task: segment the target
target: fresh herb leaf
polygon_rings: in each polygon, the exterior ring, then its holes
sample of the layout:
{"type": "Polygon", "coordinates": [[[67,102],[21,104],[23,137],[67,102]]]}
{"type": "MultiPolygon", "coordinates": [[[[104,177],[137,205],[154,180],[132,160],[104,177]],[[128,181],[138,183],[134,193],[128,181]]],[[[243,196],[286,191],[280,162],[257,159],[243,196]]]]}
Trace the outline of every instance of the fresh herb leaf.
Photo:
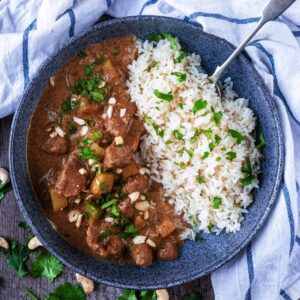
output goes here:
{"type": "Polygon", "coordinates": [[[199,293],[195,292],[190,292],[192,293],[189,293],[183,296],[184,297],[180,300],[201,300],[201,295],[199,293]]]}
{"type": "Polygon", "coordinates": [[[172,143],[172,141],[170,139],[166,141],[165,144],[168,145],[172,143]]]}
{"type": "Polygon", "coordinates": [[[100,241],[101,242],[105,240],[105,239],[111,235],[111,231],[107,229],[98,237],[99,242],[100,241]]]}
{"type": "Polygon", "coordinates": [[[38,253],[33,262],[32,266],[32,270],[31,274],[33,278],[38,278],[42,276],[46,277],[52,282],[60,275],[63,269],[63,265],[53,256],[48,252],[44,250],[39,253],[38,253]]]}
{"type": "Polygon", "coordinates": [[[157,98],[167,101],[171,101],[173,100],[173,96],[171,91],[168,93],[163,93],[156,89],[154,90],[154,94],[157,98]]]}
{"type": "Polygon", "coordinates": [[[210,233],[212,232],[212,225],[208,225],[207,228],[210,233]]]}
{"type": "Polygon", "coordinates": [[[192,149],[185,149],[185,150],[190,157],[192,158],[194,154],[194,150],[192,149]]]}
{"type": "Polygon", "coordinates": [[[205,181],[203,177],[199,175],[198,177],[197,175],[197,180],[199,184],[201,184],[205,183],[205,181]]]}
{"type": "Polygon", "coordinates": [[[212,122],[213,120],[216,124],[217,125],[219,126],[223,115],[221,111],[217,112],[216,111],[211,119],[212,122]]]}
{"type": "Polygon", "coordinates": [[[205,159],[209,156],[209,152],[206,151],[206,153],[205,151],[201,158],[204,159],[205,159]]]}
{"type": "Polygon", "coordinates": [[[221,141],[221,137],[220,136],[216,134],[215,137],[215,144],[219,144],[221,141]]]}
{"type": "Polygon", "coordinates": [[[104,53],[100,55],[99,59],[97,59],[96,63],[99,64],[101,64],[105,61],[106,57],[106,53],[105,55],[104,53]]]}
{"type": "Polygon", "coordinates": [[[126,225],[125,229],[124,231],[119,233],[118,236],[118,237],[123,239],[126,238],[131,238],[135,237],[138,232],[138,230],[134,225],[134,224],[129,223],[131,224],[126,225]]]}
{"type": "Polygon", "coordinates": [[[100,139],[102,137],[102,133],[99,131],[94,131],[93,133],[92,131],[93,138],[96,139],[100,139]]]}
{"type": "Polygon", "coordinates": [[[7,184],[2,183],[1,179],[0,182],[0,205],[2,201],[3,200],[5,195],[12,190],[12,186],[11,183],[5,183],[7,184]]]}
{"type": "Polygon", "coordinates": [[[249,174],[247,175],[252,175],[252,168],[251,164],[250,159],[249,157],[246,157],[246,167],[242,167],[241,171],[244,173],[249,174]]]}
{"type": "Polygon", "coordinates": [[[125,290],[118,298],[118,300],[138,300],[137,296],[136,295],[136,291],[134,290],[125,290]]]}
{"type": "Polygon", "coordinates": [[[173,136],[178,140],[180,141],[184,141],[184,135],[178,130],[174,130],[173,132],[173,136]]]}
{"type": "Polygon", "coordinates": [[[200,110],[205,108],[207,105],[207,101],[202,99],[195,101],[193,108],[193,110],[192,110],[194,115],[200,110]]]}
{"type": "Polygon", "coordinates": [[[183,110],[183,108],[184,104],[180,103],[178,104],[179,108],[183,110]]]}
{"type": "Polygon", "coordinates": [[[222,152],[226,151],[226,147],[223,146],[221,149],[221,151],[224,151],[222,152]]]}
{"type": "Polygon", "coordinates": [[[84,74],[88,77],[92,77],[94,73],[94,66],[96,65],[92,64],[88,64],[84,66],[84,74]]]}
{"type": "Polygon", "coordinates": [[[210,151],[212,151],[214,149],[215,145],[213,142],[210,142],[208,146],[209,146],[210,151]]]}
{"type": "Polygon", "coordinates": [[[103,102],[104,100],[104,95],[102,93],[95,91],[91,91],[90,94],[91,99],[96,102],[103,102]]]}
{"type": "Polygon", "coordinates": [[[155,290],[143,290],[141,291],[140,292],[140,299],[143,300],[157,300],[157,295],[155,290]]]}
{"type": "Polygon", "coordinates": [[[230,151],[226,153],[226,155],[228,160],[234,160],[232,159],[236,158],[236,152],[230,151]]]}
{"type": "Polygon", "coordinates": [[[77,109],[79,105],[79,101],[77,100],[72,100],[71,98],[71,108],[72,110],[76,110],[77,109]]]}
{"type": "Polygon", "coordinates": [[[118,200],[117,199],[113,199],[109,201],[104,203],[104,204],[101,205],[101,209],[105,209],[112,206],[117,203],[118,200]]]}
{"type": "Polygon", "coordinates": [[[120,48],[117,47],[113,49],[113,55],[115,55],[115,56],[119,54],[120,54],[120,48]]]}
{"type": "Polygon", "coordinates": [[[80,58],[86,57],[87,53],[83,50],[80,50],[77,55],[79,56],[77,57],[82,57],[80,58]]]}
{"type": "Polygon", "coordinates": [[[83,147],[85,148],[81,148],[80,151],[79,156],[81,160],[87,160],[92,159],[99,160],[99,157],[95,154],[95,150],[91,149],[87,147],[83,147]]]}
{"type": "Polygon", "coordinates": [[[152,126],[154,129],[157,135],[161,137],[162,139],[164,136],[164,132],[165,134],[164,130],[160,129],[158,125],[154,124],[152,124],[152,126]]]}
{"type": "Polygon", "coordinates": [[[60,285],[56,288],[54,292],[50,293],[48,296],[44,296],[45,300],[86,300],[86,296],[83,290],[79,285],[67,282],[60,285]]]}
{"type": "Polygon", "coordinates": [[[219,197],[214,197],[213,200],[213,207],[214,209],[218,209],[221,203],[222,203],[222,199],[219,197]]]}
{"type": "Polygon", "coordinates": [[[247,176],[244,178],[240,180],[243,185],[246,186],[250,185],[252,182],[256,177],[252,175],[248,175],[250,176],[247,176]]]}
{"type": "Polygon", "coordinates": [[[33,300],[39,300],[39,299],[31,290],[27,289],[25,289],[25,291],[26,295],[32,299],[33,300]]]}
{"type": "Polygon", "coordinates": [[[221,161],[221,157],[218,157],[214,160],[218,162],[221,161]]]}
{"type": "Polygon", "coordinates": [[[77,127],[75,125],[71,124],[69,126],[68,133],[71,135],[75,134],[77,131],[77,127]]]}
{"type": "Polygon", "coordinates": [[[61,105],[61,111],[66,114],[70,114],[72,109],[71,106],[71,97],[67,97],[67,98],[61,105]]]}
{"type": "Polygon", "coordinates": [[[21,277],[25,276],[28,273],[25,266],[25,262],[28,260],[30,251],[29,250],[25,245],[20,244],[16,241],[12,241],[9,249],[4,250],[4,253],[6,256],[7,261],[8,265],[18,271],[18,275],[21,277]]]}
{"type": "Polygon", "coordinates": [[[235,138],[237,142],[237,144],[241,144],[241,143],[245,138],[244,136],[240,134],[241,133],[237,131],[232,129],[229,129],[229,132],[233,138],[235,138]]]}
{"type": "Polygon", "coordinates": [[[198,227],[200,225],[196,217],[197,216],[191,215],[187,218],[191,221],[191,222],[193,226],[194,227],[198,227]]]}
{"type": "Polygon", "coordinates": [[[151,41],[159,42],[162,38],[163,37],[159,34],[154,34],[150,36],[149,39],[151,41]]]}
{"type": "Polygon", "coordinates": [[[259,138],[259,144],[256,145],[256,148],[260,150],[264,148],[266,144],[266,143],[263,133],[260,133],[259,138]]]}
{"type": "Polygon", "coordinates": [[[163,32],[160,34],[170,42],[171,46],[174,51],[178,50],[178,46],[173,36],[165,32],[163,32]]]}
{"type": "Polygon", "coordinates": [[[186,74],[179,72],[171,72],[171,75],[173,75],[177,77],[177,81],[180,82],[182,82],[186,80],[187,76],[186,74]]]}
{"type": "Polygon", "coordinates": [[[180,52],[179,56],[174,59],[174,62],[177,63],[181,63],[183,59],[187,56],[187,53],[184,51],[180,51],[180,52]]]}
{"type": "Polygon", "coordinates": [[[26,231],[30,230],[30,227],[29,226],[26,222],[22,221],[23,222],[19,222],[18,227],[19,227],[25,230],[26,231]]]}
{"type": "Polygon", "coordinates": [[[150,65],[150,68],[154,68],[157,64],[158,66],[158,62],[157,61],[153,61],[150,65]]]}

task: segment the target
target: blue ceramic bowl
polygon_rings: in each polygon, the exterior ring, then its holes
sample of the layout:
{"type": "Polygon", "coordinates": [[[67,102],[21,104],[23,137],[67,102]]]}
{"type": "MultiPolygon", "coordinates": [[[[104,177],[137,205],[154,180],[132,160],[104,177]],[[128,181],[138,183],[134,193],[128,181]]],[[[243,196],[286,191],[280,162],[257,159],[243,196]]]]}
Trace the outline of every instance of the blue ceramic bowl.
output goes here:
{"type": "Polygon", "coordinates": [[[215,68],[225,60],[234,49],[232,45],[222,39],[204,32],[199,25],[175,19],[151,16],[138,16],[119,19],[114,19],[97,25],[79,36],[73,38],[46,61],[40,68],[30,83],[15,114],[11,135],[10,146],[10,167],[13,185],[17,200],[26,220],[31,227],[34,233],[48,250],[66,265],[75,271],[98,282],[116,287],[140,289],[150,289],[168,287],[184,283],[200,277],[218,268],[232,258],[248,244],[265,221],[278,193],[283,166],[283,158],[284,154],[281,129],[277,110],[271,97],[262,80],[249,61],[244,55],[240,55],[230,66],[224,76],[230,76],[233,80],[235,89],[241,96],[250,99],[250,106],[254,111],[258,119],[258,129],[263,131],[266,141],[266,146],[263,152],[266,160],[262,162],[262,173],[260,177],[260,188],[254,192],[254,202],[251,206],[242,224],[241,230],[236,234],[207,235],[202,243],[186,241],[179,257],[172,261],[160,261],[147,268],[143,268],[132,265],[118,265],[107,262],[100,261],[85,255],[70,245],[54,231],[44,215],[31,187],[27,167],[26,146],[28,129],[33,112],[50,77],[56,73],[64,63],[80,50],[92,43],[99,43],[106,39],[129,34],[134,34],[143,39],[154,33],[168,32],[178,37],[184,49],[201,55],[204,67],[209,75],[215,68]]]}

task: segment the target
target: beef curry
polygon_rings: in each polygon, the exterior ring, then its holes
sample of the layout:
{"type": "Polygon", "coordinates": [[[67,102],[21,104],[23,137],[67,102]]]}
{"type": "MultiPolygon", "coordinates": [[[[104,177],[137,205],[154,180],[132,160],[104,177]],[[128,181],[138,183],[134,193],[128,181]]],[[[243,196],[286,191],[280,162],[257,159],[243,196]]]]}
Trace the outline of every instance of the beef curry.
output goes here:
{"type": "Polygon", "coordinates": [[[161,186],[150,178],[149,166],[144,165],[139,156],[139,145],[141,137],[145,134],[143,123],[136,115],[137,107],[130,99],[126,87],[128,72],[127,66],[137,57],[136,38],[132,36],[111,39],[96,45],[91,45],[70,60],[50,81],[33,115],[28,138],[28,161],[31,180],[34,190],[47,217],[55,226],[56,230],[71,244],[90,255],[122,263],[132,262],[141,266],[150,265],[156,258],[166,260],[176,259],[181,243],[180,235],[186,225],[180,216],[176,215],[172,206],[163,199],[161,186]]]}

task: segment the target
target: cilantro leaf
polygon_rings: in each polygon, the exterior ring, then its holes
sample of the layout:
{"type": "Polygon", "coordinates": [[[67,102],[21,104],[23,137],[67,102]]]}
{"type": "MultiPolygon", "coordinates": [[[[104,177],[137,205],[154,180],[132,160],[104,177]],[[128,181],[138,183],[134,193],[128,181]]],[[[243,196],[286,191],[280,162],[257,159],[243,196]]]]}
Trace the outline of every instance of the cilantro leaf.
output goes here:
{"type": "Polygon", "coordinates": [[[61,111],[66,114],[70,114],[72,109],[71,104],[71,97],[67,97],[67,98],[61,105],[61,111]]]}
{"type": "Polygon", "coordinates": [[[171,46],[174,51],[178,50],[178,46],[173,36],[165,32],[163,32],[160,34],[170,42],[171,46]]]}
{"type": "Polygon", "coordinates": [[[205,183],[205,181],[203,177],[199,175],[198,177],[197,175],[197,180],[199,184],[201,184],[205,183]]]}
{"type": "Polygon", "coordinates": [[[256,148],[260,150],[264,148],[266,144],[266,143],[263,133],[260,133],[259,138],[259,144],[256,145],[256,148]]]}
{"type": "Polygon", "coordinates": [[[136,291],[134,290],[125,290],[122,294],[122,295],[118,297],[118,300],[138,300],[137,296],[136,295],[136,291]]]}
{"type": "Polygon", "coordinates": [[[228,160],[232,160],[232,159],[236,158],[236,153],[232,151],[230,151],[226,153],[227,157],[228,160]]]}
{"type": "Polygon", "coordinates": [[[174,59],[174,62],[177,63],[181,63],[183,59],[187,56],[187,53],[184,51],[180,51],[180,52],[179,56],[174,59]]]}
{"type": "Polygon", "coordinates": [[[97,64],[101,64],[105,61],[106,57],[106,54],[103,53],[96,62],[97,64]]]}
{"type": "Polygon", "coordinates": [[[9,249],[3,251],[6,256],[7,261],[8,265],[17,270],[20,277],[24,276],[28,273],[25,266],[25,262],[28,260],[30,251],[29,250],[25,245],[20,244],[16,241],[12,241],[9,249]]]}
{"type": "Polygon", "coordinates": [[[219,197],[214,197],[213,200],[213,207],[214,209],[218,209],[220,204],[222,203],[222,199],[219,197]]]}
{"type": "Polygon", "coordinates": [[[171,92],[171,91],[168,93],[163,93],[156,89],[154,90],[154,94],[157,98],[167,101],[171,101],[173,100],[173,96],[171,92]]]}
{"type": "Polygon", "coordinates": [[[36,256],[34,261],[32,265],[32,276],[33,278],[37,278],[43,276],[47,277],[52,283],[56,277],[61,274],[61,273],[63,269],[63,265],[53,256],[48,252],[44,250],[43,250],[36,256]]]}
{"type": "Polygon", "coordinates": [[[201,300],[201,298],[200,294],[195,292],[190,292],[192,293],[189,293],[185,295],[184,296],[181,300],[201,300]]]}
{"type": "Polygon", "coordinates": [[[205,108],[207,105],[207,101],[205,100],[202,99],[195,101],[192,112],[193,112],[194,115],[200,110],[205,108]]]}
{"type": "Polygon", "coordinates": [[[23,222],[19,222],[18,227],[19,227],[27,231],[28,230],[30,230],[30,228],[28,224],[26,222],[22,221],[23,222]]]}
{"type": "Polygon", "coordinates": [[[65,283],[60,285],[56,288],[54,292],[50,293],[48,296],[45,296],[45,300],[86,300],[86,296],[82,288],[78,285],[72,284],[68,282],[65,283]]]}
{"type": "Polygon", "coordinates": [[[95,154],[95,150],[91,149],[87,147],[83,147],[85,148],[81,148],[80,151],[79,156],[81,160],[87,160],[92,159],[99,160],[99,157],[95,154]]]}
{"type": "Polygon", "coordinates": [[[25,292],[27,296],[28,296],[33,300],[39,300],[39,299],[31,290],[27,289],[25,289],[25,292]]]}
{"type": "Polygon", "coordinates": [[[3,184],[1,180],[0,181],[0,205],[2,201],[3,200],[5,195],[12,190],[12,186],[11,183],[9,183],[3,184]]]}
{"type": "Polygon", "coordinates": [[[178,130],[174,130],[173,133],[174,137],[178,140],[180,141],[184,141],[184,135],[178,130]]]}
{"type": "Polygon", "coordinates": [[[143,290],[141,291],[140,292],[140,299],[143,300],[157,300],[157,295],[155,290],[143,290]]]}
{"type": "Polygon", "coordinates": [[[205,151],[201,158],[204,159],[205,159],[209,156],[209,152],[205,151]]]}
{"type": "Polygon", "coordinates": [[[171,75],[173,75],[177,77],[177,81],[180,82],[182,82],[186,80],[187,76],[186,74],[179,72],[171,72],[171,75]]]}
{"type": "Polygon", "coordinates": [[[239,181],[245,186],[247,186],[251,184],[252,182],[256,177],[252,175],[249,175],[239,181]]]}
{"type": "Polygon", "coordinates": [[[216,111],[211,119],[211,121],[215,122],[217,126],[218,125],[219,126],[223,115],[221,111],[217,112],[216,111]]]}
{"type": "Polygon", "coordinates": [[[155,124],[152,124],[152,126],[154,129],[157,135],[161,137],[162,139],[164,136],[165,131],[159,128],[159,126],[155,124]]]}
{"type": "Polygon", "coordinates": [[[229,134],[230,132],[231,136],[237,140],[237,144],[241,144],[241,143],[245,138],[244,136],[240,134],[241,133],[237,131],[232,129],[229,129],[229,134]]]}

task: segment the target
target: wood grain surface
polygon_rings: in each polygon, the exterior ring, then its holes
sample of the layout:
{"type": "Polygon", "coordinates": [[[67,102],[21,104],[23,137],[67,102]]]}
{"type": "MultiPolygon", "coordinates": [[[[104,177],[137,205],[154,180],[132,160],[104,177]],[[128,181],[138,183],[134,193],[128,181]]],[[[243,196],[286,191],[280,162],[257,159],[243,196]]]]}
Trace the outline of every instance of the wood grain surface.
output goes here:
{"type": "MultiPolygon", "coordinates": [[[[25,289],[30,289],[39,295],[47,294],[53,290],[58,285],[66,281],[76,283],[75,275],[73,271],[65,267],[63,273],[54,283],[50,283],[46,278],[34,279],[27,275],[21,279],[18,277],[17,272],[8,266],[4,255],[0,252],[0,300],[10,300],[29,299],[24,292],[25,289]]],[[[0,206],[0,235],[9,239],[16,240],[24,244],[26,239],[31,236],[31,232],[18,227],[18,223],[23,220],[22,215],[15,200],[14,193],[10,192],[3,200],[0,206]]],[[[169,289],[170,300],[180,300],[182,296],[189,292],[195,291],[201,294],[201,299],[210,300],[214,298],[210,277],[208,276],[181,286],[174,287],[169,289]]],[[[0,120],[0,166],[8,169],[8,154],[9,136],[12,119],[12,117],[8,117],[0,120]]],[[[94,300],[98,299],[105,300],[116,300],[123,290],[101,285],[96,285],[95,291],[86,298],[89,300],[94,300]]]]}

